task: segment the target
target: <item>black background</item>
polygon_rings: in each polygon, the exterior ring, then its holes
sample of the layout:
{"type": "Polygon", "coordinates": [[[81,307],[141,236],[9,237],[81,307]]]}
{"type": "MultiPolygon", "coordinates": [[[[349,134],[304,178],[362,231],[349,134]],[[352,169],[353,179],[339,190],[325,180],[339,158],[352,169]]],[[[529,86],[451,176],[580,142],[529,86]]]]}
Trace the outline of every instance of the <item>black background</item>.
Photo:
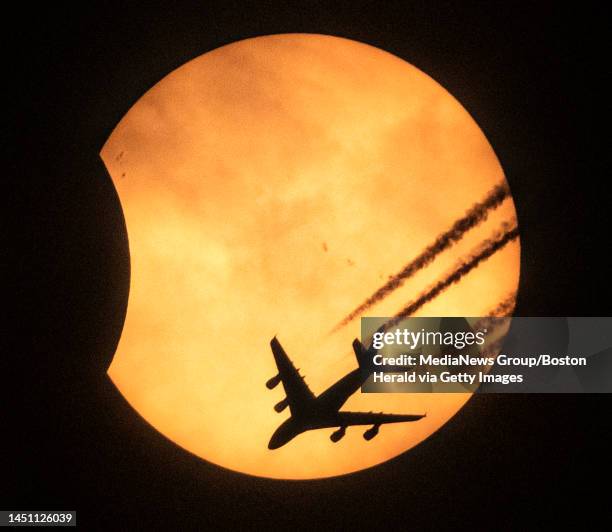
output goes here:
{"type": "Polygon", "coordinates": [[[441,83],[467,108],[488,137],[504,167],[518,211],[522,248],[518,316],[610,315],[608,238],[610,187],[606,182],[603,74],[606,14],[585,4],[571,9],[540,1],[537,6],[453,3],[365,2],[238,3],[227,1],[158,8],[99,5],[54,7],[21,6],[20,13],[5,17],[8,139],[16,149],[9,159],[11,221],[23,250],[16,256],[16,273],[8,280],[20,303],[7,309],[17,318],[16,347],[7,353],[6,393],[1,507],[15,510],[76,509],[83,528],[158,528],[253,527],[259,525],[337,527],[400,524],[407,528],[485,528],[542,527],[558,518],[584,526],[607,511],[596,481],[604,478],[610,434],[610,400],[603,396],[477,396],[443,428],[417,448],[381,466],[352,475],[322,481],[284,482],[253,478],[220,469],[181,450],[151,428],[126,404],[105,375],[120,334],[128,296],[129,266],[127,236],[117,195],[97,154],[112,129],[143,92],[184,62],[223,44],[251,36],[292,32],[326,33],[364,41],[406,59],[441,83]]]}

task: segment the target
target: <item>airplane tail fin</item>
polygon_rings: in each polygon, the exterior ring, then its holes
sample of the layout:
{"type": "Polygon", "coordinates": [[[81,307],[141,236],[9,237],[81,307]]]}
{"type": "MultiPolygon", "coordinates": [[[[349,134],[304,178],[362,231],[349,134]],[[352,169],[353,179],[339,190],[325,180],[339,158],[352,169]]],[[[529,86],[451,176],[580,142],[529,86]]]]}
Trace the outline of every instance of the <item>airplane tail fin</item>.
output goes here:
{"type": "Polygon", "coordinates": [[[356,338],[353,341],[352,346],[355,353],[358,364],[360,368],[366,368],[370,366],[372,362],[369,358],[368,353],[361,342],[356,338]]]}

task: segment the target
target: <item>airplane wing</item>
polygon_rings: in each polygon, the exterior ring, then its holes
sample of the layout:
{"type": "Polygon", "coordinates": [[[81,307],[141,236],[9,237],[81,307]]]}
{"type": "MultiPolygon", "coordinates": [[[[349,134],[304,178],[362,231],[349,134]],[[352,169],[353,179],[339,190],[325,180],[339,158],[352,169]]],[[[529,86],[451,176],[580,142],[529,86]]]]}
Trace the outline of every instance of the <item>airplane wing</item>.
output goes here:
{"type": "Polygon", "coordinates": [[[345,412],[341,411],[338,413],[340,420],[344,426],[359,425],[378,425],[392,423],[417,421],[425,417],[425,414],[421,415],[386,414],[381,413],[345,412]]]}
{"type": "Polygon", "coordinates": [[[274,337],[270,343],[281,381],[285,391],[290,410],[292,415],[299,415],[304,409],[307,404],[315,400],[315,396],[310,389],[289,358],[278,340],[274,337]]]}

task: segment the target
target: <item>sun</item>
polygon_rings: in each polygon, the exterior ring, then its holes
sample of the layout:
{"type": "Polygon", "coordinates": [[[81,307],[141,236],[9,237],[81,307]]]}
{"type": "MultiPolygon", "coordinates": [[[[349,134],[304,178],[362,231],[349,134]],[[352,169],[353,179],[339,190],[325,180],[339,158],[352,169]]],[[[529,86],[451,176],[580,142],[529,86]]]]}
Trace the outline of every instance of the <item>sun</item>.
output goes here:
{"type": "MultiPolygon", "coordinates": [[[[131,283],[125,327],[108,373],[120,392],[150,424],[181,447],[212,463],[246,474],[285,479],[317,478],[344,474],[379,464],[413,447],[436,431],[465,404],[471,394],[354,394],[345,407],[394,413],[427,412],[427,417],[418,422],[382,427],[379,436],[366,443],[359,427],[351,427],[337,445],[329,441],[330,430],[308,431],[278,450],[268,450],[268,439],[288,414],[277,414],[272,407],[283,398],[281,386],[270,392],[264,384],[277,372],[268,342],[275,334],[316,394],[357,366],[350,344],[361,333],[358,317],[331,333],[333,327],[506,177],[483,132],[462,105],[435,81],[409,63],[379,49],[354,41],[323,35],[291,34],[260,37],[233,43],[200,56],[167,75],[139,99],[117,125],[100,152],[120,198],[128,232],[131,266],[131,283]]],[[[515,240],[419,310],[419,316],[479,316],[515,294],[518,285],[520,246],[515,240]]],[[[391,316],[490,235],[499,224],[516,218],[511,196],[462,239],[366,312],[371,316],[391,316]]]]}

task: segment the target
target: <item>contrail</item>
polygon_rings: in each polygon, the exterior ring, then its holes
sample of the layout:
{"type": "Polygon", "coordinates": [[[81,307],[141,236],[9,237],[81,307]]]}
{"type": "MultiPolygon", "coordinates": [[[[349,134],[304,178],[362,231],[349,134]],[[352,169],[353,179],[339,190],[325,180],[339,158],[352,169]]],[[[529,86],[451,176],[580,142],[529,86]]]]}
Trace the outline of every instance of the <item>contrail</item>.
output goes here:
{"type": "Polygon", "coordinates": [[[461,239],[465,233],[486,219],[490,211],[498,207],[510,193],[507,185],[504,181],[493,188],[483,200],[473,205],[463,217],[459,219],[446,231],[438,236],[435,241],[424,250],[398,273],[394,275],[381,287],[351,312],[332,329],[332,333],[344,326],[370,307],[383,299],[390,293],[403,285],[406,280],[433,261],[435,257],[461,239]]]}
{"type": "Polygon", "coordinates": [[[482,329],[491,329],[491,327],[496,326],[500,323],[505,323],[503,318],[509,318],[516,304],[516,295],[511,292],[505,298],[501,300],[493,307],[471,327],[474,331],[482,329]]]}
{"type": "Polygon", "coordinates": [[[479,321],[474,324],[473,329],[474,330],[490,327],[502,318],[510,317],[510,316],[516,305],[516,294],[512,293],[507,294],[505,298],[501,300],[484,315],[479,321]]]}
{"type": "Polygon", "coordinates": [[[512,293],[502,300],[493,308],[487,313],[487,317],[493,317],[491,318],[500,317],[504,317],[508,315],[514,308],[516,303],[516,295],[512,293]]]}
{"type": "Polygon", "coordinates": [[[514,224],[510,229],[510,224],[506,222],[502,225],[502,229],[495,234],[493,238],[485,240],[471,256],[467,261],[462,262],[445,278],[439,281],[400,311],[386,324],[385,329],[394,326],[403,319],[408,317],[432,300],[453,284],[456,283],[476,267],[518,236],[518,228],[514,224]]]}

